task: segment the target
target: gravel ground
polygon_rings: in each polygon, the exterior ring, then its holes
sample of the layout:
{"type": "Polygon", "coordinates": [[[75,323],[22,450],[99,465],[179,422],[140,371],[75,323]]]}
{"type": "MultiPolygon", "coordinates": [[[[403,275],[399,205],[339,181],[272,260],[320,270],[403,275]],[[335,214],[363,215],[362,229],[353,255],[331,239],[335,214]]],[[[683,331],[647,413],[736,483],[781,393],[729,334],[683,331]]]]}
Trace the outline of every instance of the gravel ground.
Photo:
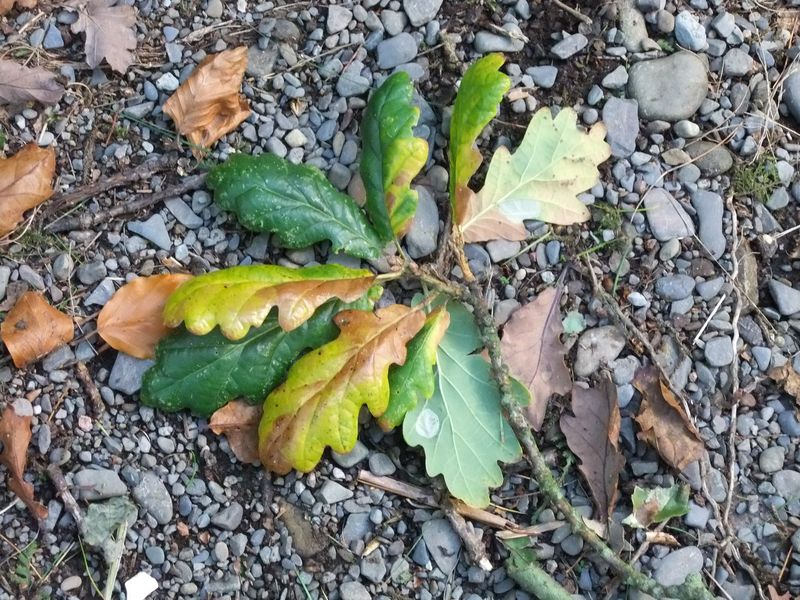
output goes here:
{"type": "MultiPolygon", "coordinates": [[[[153,155],[180,152],[176,168],[86,201],[77,212],[91,214],[166,187],[195,166],[187,150],[176,147],[172,126],[159,107],[206,54],[241,45],[251,48],[244,90],[254,113],[239,129],[219,142],[208,159],[217,162],[234,152],[271,153],[322,168],[339,189],[351,187],[359,156],[358,122],[370,89],[396,69],[406,70],[418,85],[421,120],[416,132],[431,141],[431,156],[420,184],[421,207],[406,245],[411,256],[424,261],[435,250],[447,186],[446,135],[455,86],[465,65],[484,52],[505,51],[514,90],[481,141],[485,154],[501,144],[517,143],[534,109],[573,105],[586,125],[604,120],[613,152],[600,184],[582,196],[594,218],[582,227],[553,228],[529,222],[530,243],[493,242],[468,247],[469,262],[484,284],[498,323],[559,276],[566,263],[587,256],[600,282],[670,366],[672,384],[682,390],[708,451],[708,460],[675,474],[633,431],[640,397],[631,384],[636,368],[650,360],[594,297],[584,262],[569,274],[562,312],[579,312],[586,330],[567,339],[574,374],[588,381],[605,369],[618,387],[626,468],[621,481],[620,521],[629,512],[632,487],[690,483],[691,512],[667,526],[681,547],[651,545],[637,563],[663,584],[681,583],[688,574],[702,571],[719,597],[750,600],[769,584],[800,595],[800,431],[795,402],[765,376],[788,361],[800,373],[800,236],[800,178],[796,172],[800,150],[800,1],[732,0],[576,2],[594,24],[586,25],[548,2],[512,1],[368,0],[316,3],[127,0],[139,9],[137,62],[125,76],[86,69],[66,11],[14,13],[0,33],[3,50],[33,50],[33,62],[59,71],[71,83],[60,105],[0,114],[8,152],[29,141],[56,146],[62,192],[129,169],[153,155]],[[740,173],[774,173],[766,188],[748,188],[740,173]],[[741,559],[715,551],[730,536],[741,559]],[[736,285],[746,298],[737,314],[734,265],[736,285]]],[[[458,538],[441,514],[355,482],[359,468],[428,486],[420,454],[372,424],[364,427],[358,447],[348,456],[331,456],[310,474],[276,477],[236,462],[225,440],[213,435],[202,418],[158,413],[137,403],[141,377],[150,363],[113,352],[95,336],[93,317],[119,286],[133,277],[172,270],[199,272],[240,264],[358,263],[320,247],[285,251],[264,235],[247,234],[200,189],[135,215],[53,235],[44,227],[54,219],[37,217],[0,253],[0,312],[26,289],[38,290],[81,323],[79,339],[23,372],[0,358],[0,390],[6,398],[32,401],[35,417],[28,471],[51,516],[39,527],[19,505],[0,513],[0,598],[93,598],[81,553],[75,547],[75,526],[43,472],[48,463],[60,464],[81,503],[129,494],[140,512],[128,535],[118,580],[122,583],[143,569],[159,581],[156,598],[527,599],[500,566],[506,551],[489,530],[483,534],[496,568],[489,574],[470,564],[458,538]],[[35,539],[35,588],[21,589],[11,582],[19,551],[35,539]],[[98,421],[75,371],[76,360],[86,362],[106,407],[98,421]]],[[[539,559],[578,598],[603,598],[612,577],[565,525],[538,538],[539,559]]],[[[521,523],[555,521],[523,464],[511,465],[492,501],[521,523]]],[[[556,422],[564,405],[553,402],[540,440],[555,466],[565,463],[565,447],[556,422]]],[[[568,497],[588,516],[593,511],[588,489],[573,466],[560,473],[568,497]]],[[[627,557],[640,547],[644,535],[627,531],[611,543],[627,557]]],[[[88,556],[92,572],[105,573],[97,557],[88,556]]],[[[389,287],[395,298],[406,298],[405,289],[389,287]]],[[[3,487],[0,505],[13,503],[3,487]]]]}

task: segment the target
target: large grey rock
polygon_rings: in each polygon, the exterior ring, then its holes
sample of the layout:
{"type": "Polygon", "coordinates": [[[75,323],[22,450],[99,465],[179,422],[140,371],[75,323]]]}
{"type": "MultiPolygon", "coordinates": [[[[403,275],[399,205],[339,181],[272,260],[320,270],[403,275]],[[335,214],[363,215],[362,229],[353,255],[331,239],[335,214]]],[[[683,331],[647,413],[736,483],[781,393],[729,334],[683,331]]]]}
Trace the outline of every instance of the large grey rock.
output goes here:
{"type": "Polygon", "coordinates": [[[692,574],[700,573],[703,567],[704,561],[702,552],[695,546],[689,546],[673,551],[662,559],[653,576],[658,583],[665,586],[679,585],[684,583],[687,577],[692,574]]]}
{"type": "Polygon", "coordinates": [[[90,501],[102,500],[127,494],[127,488],[116,472],[109,469],[84,469],[74,474],[73,480],[73,490],[76,496],[83,500],[90,501]]]}
{"type": "Polygon", "coordinates": [[[453,572],[458,562],[458,558],[461,547],[461,540],[447,519],[433,519],[425,522],[422,527],[422,537],[431,556],[441,571],[448,576],[453,572]]]}
{"type": "Polygon", "coordinates": [[[739,48],[732,48],[727,52],[723,58],[722,71],[722,75],[729,76],[739,77],[747,75],[753,69],[755,62],[746,51],[739,48]]]}
{"type": "Polygon", "coordinates": [[[403,7],[407,15],[412,26],[417,27],[424,25],[433,19],[437,14],[444,0],[403,0],[403,7]]]}
{"type": "Polygon", "coordinates": [[[693,220],[674,197],[668,192],[662,188],[653,188],[645,196],[643,200],[646,216],[651,230],[656,239],[661,242],[666,242],[673,239],[679,239],[690,236],[696,232],[693,220]]]}
{"type": "Polygon", "coordinates": [[[693,160],[695,165],[701,170],[703,174],[712,177],[726,173],[733,165],[733,157],[728,149],[723,146],[712,142],[700,141],[695,141],[685,147],[686,151],[693,160]]]}
{"type": "Polygon", "coordinates": [[[638,101],[640,117],[647,120],[663,120],[672,122],[691,118],[699,108],[706,96],[708,84],[708,78],[706,66],[695,54],[681,51],[667,57],[635,63],[629,70],[628,95],[638,101]]]}
{"type": "Polygon", "coordinates": [[[122,352],[119,352],[116,359],[109,376],[108,385],[111,389],[130,395],[135,394],[141,388],[143,375],[154,363],[154,360],[136,358],[122,352]]]}
{"type": "Polygon", "coordinates": [[[575,374],[582,377],[588,376],[595,372],[601,365],[610,365],[619,355],[625,346],[626,338],[618,328],[611,325],[586,330],[579,338],[577,344],[577,353],[574,366],[575,374]]]}
{"type": "Polygon", "coordinates": [[[800,312],[800,291],[781,282],[773,279],[769,281],[768,285],[770,292],[781,315],[788,316],[800,312]]]}
{"type": "Polygon", "coordinates": [[[163,482],[155,472],[150,471],[144,474],[139,482],[134,488],[132,494],[137,503],[143,510],[151,515],[159,524],[164,525],[171,521],[173,514],[173,506],[171,497],[163,482]]]}
{"type": "Polygon", "coordinates": [[[698,189],[692,196],[692,203],[697,213],[699,224],[699,237],[710,254],[715,258],[720,258],[724,253],[726,246],[726,241],[723,231],[723,198],[718,194],[698,189]]]}
{"type": "Polygon", "coordinates": [[[437,246],[439,230],[439,212],[433,196],[427,188],[422,186],[417,186],[416,190],[418,194],[419,203],[409,230],[405,238],[408,252],[411,258],[416,259],[427,256],[436,250],[437,246]]]}
{"type": "Polygon", "coordinates": [[[690,50],[697,52],[706,49],[708,45],[705,29],[701,23],[688,11],[683,10],[675,17],[675,37],[680,45],[690,50]]]}
{"type": "Polygon", "coordinates": [[[636,100],[621,99],[616,97],[610,97],[603,107],[602,117],[607,129],[607,140],[611,148],[612,156],[623,158],[630,156],[636,149],[636,142],[639,132],[638,106],[636,100]]]}

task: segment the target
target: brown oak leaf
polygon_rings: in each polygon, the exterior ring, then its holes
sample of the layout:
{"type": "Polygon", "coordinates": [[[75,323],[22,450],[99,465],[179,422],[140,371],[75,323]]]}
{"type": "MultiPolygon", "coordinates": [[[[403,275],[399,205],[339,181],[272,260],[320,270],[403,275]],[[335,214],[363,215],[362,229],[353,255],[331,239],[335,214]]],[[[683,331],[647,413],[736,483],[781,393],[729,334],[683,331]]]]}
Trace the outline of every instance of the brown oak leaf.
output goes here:
{"type": "Polygon", "coordinates": [[[53,148],[42,148],[32,143],[25,146],[12,157],[0,160],[0,237],[9,233],[22,221],[24,212],[39,205],[53,195],[52,181],[55,170],[55,152],[53,148]]]}
{"type": "Polygon", "coordinates": [[[27,450],[32,436],[31,431],[31,422],[33,411],[29,402],[23,399],[19,399],[13,404],[6,405],[0,417],[0,462],[8,468],[8,488],[22,500],[37,519],[44,519],[47,515],[47,509],[40,503],[34,499],[33,486],[23,479],[27,458],[27,450]]]}
{"type": "Polygon", "coordinates": [[[704,445],[695,427],[691,422],[678,401],[668,387],[661,379],[658,370],[653,366],[640,368],[637,372],[633,383],[643,396],[639,413],[635,418],[641,429],[638,437],[657,449],[663,459],[679,471],[683,471],[687,465],[701,458],[704,452],[704,445]]]}
{"type": "Polygon", "coordinates": [[[74,331],[72,319],[51,306],[39,292],[26,292],[17,302],[0,326],[0,337],[11,355],[16,367],[21,368],[48,354],[52,351],[73,339],[74,331]]]}
{"type": "Polygon", "coordinates": [[[619,441],[621,417],[617,401],[616,387],[606,375],[600,385],[595,388],[588,389],[578,384],[573,386],[571,407],[574,416],[565,415],[560,418],[560,426],[569,447],[581,461],[580,468],[588,484],[597,505],[597,513],[600,520],[606,522],[614,508],[617,497],[619,475],[626,461],[619,449],[619,441]]]}
{"type": "Polygon", "coordinates": [[[164,104],[163,111],[175,122],[177,129],[189,139],[195,147],[193,151],[197,157],[202,153],[200,148],[208,148],[224,135],[233,130],[250,115],[250,107],[240,90],[248,60],[247,47],[239,47],[206,57],[197,67],[187,79],[164,104]]]}
{"type": "Polygon", "coordinates": [[[10,60],[0,60],[0,105],[17,105],[32,101],[37,101],[43,104],[56,104],[64,94],[64,87],[59,83],[55,74],[44,69],[26,67],[10,60]]]}
{"type": "Polygon", "coordinates": [[[73,0],[67,5],[77,10],[78,18],[71,26],[73,33],[86,33],[85,51],[86,61],[90,68],[95,68],[105,59],[112,69],[120,73],[125,73],[134,60],[133,51],[137,45],[135,29],[136,19],[136,11],[132,6],[122,5],[115,6],[117,0],[73,0]]]}
{"type": "Polygon", "coordinates": [[[774,586],[768,585],[769,600],[792,600],[791,594],[788,592],[781,594],[779,592],[774,586]]]}
{"type": "Polygon", "coordinates": [[[541,427],[549,398],[555,394],[566,395],[572,390],[572,379],[564,361],[566,350],[560,337],[563,332],[559,304],[563,288],[559,287],[546,288],[533,301],[516,311],[504,328],[501,344],[503,356],[507,363],[511,374],[527,387],[532,397],[528,409],[528,418],[533,428],[538,431],[541,427]]]}
{"type": "Polygon", "coordinates": [[[217,435],[225,435],[234,454],[241,462],[256,464],[259,460],[259,451],[258,428],[263,411],[262,405],[252,405],[242,400],[234,400],[213,413],[209,422],[210,429],[217,435]]]}
{"type": "Polygon", "coordinates": [[[797,404],[800,404],[800,373],[797,373],[790,362],[786,362],[782,366],[771,369],[768,374],[771,379],[782,386],[786,394],[793,396],[797,404]]]}

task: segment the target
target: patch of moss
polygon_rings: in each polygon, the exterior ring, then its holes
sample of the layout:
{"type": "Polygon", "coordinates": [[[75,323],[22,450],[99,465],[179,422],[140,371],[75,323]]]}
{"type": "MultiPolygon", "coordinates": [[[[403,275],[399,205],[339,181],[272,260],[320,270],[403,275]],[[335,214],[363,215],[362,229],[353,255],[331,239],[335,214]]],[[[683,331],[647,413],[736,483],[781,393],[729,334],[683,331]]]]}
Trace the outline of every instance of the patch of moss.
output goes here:
{"type": "Polygon", "coordinates": [[[781,182],[774,157],[765,156],[749,164],[738,167],[733,175],[732,188],[735,195],[752,197],[762,202],[766,202],[781,182]]]}

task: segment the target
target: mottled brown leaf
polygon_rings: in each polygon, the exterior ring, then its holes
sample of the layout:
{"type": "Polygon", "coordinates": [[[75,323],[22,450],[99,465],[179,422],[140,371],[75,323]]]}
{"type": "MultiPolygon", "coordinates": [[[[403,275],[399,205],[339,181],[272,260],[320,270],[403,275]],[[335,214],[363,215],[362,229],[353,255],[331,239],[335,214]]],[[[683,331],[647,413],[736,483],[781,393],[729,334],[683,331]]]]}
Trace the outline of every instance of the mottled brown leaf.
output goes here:
{"type": "Polygon", "coordinates": [[[217,435],[225,435],[234,454],[241,462],[255,464],[259,462],[258,437],[258,427],[263,411],[262,405],[252,405],[242,400],[234,400],[213,413],[209,422],[210,429],[217,435]]]}
{"type": "Polygon", "coordinates": [[[25,146],[12,157],[0,160],[0,237],[9,233],[22,221],[24,212],[41,204],[53,194],[52,181],[55,170],[55,152],[53,148],[42,148],[32,143],[25,146]]]}
{"type": "Polygon", "coordinates": [[[119,289],[101,311],[97,321],[97,332],[109,345],[115,349],[141,359],[153,358],[157,343],[171,330],[164,323],[163,312],[168,298],[177,288],[193,276],[186,274],[164,274],[137,278],[119,289]]]}
{"type": "Polygon", "coordinates": [[[560,286],[543,290],[533,301],[516,311],[504,328],[502,340],[502,352],[512,375],[527,387],[532,397],[528,409],[528,418],[533,428],[538,431],[541,427],[549,398],[555,394],[566,395],[572,390],[572,379],[564,361],[566,349],[560,339],[563,329],[559,306],[562,290],[560,286]]]}
{"type": "Polygon", "coordinates": [[[134,60],[133,51],[137,45],[135,28],[136,20],[136,11],[132,6],[122,5],[115,6],[118,0],[74,0],[68,5],[77,9],[78,19],[71,27],[73,33],[85,32],[86,40],[84,48],[86,61],[91,68],[95,68],[105,59],[112,69],[120,73],[125,73],[134,60]]]}
{"type": "Polygon", "coordinates": [[[15,5],[20,8],[34,8],[37,4],[38,0],[0,0],[0,16],[6,14],[12,10],[15,5]]]}
{"type": "Polygon", "coordinates": [[[800,374],[795,371],[790,361],[779,367],[771,369],[768,374],[771,379],[782,386],[785,393],[794,397],[797,404],[800,404],[800,374]]]}
{"type": "Polygon", "coordinates": [[[581,461],[580,468],[588,484],[597,505],[597,515],[601,521],[606,522],[614,508],[617,497],[619,475],[625,462],[619,448],[620,416],[615,385],[605,376],[600,385],[592,390],[577,384],[573,386],[571,407],[574,416],[563,415],[560,420],[560,426],[569,447],[581,461]]]}
{"type": "Polygon", "coordinates": [[[769,600],[793,600],[789,591],[783,594],[779,594],[778,590],[772,585],[768,585],[769,600]]]}
{"type": "Polygon", "coordinates": [[[8,470],[7,479],[7,487],[22,500],[37,519],[44,519],[47,515],[47,509],[40,503],[35,500],[33,494],[33,486],[23,479],[27,458],[27,451],[31,438],[31,420],[33,412],[29,402],[19,399],[12,405],[6,405],[0,417],[0,463],[6,466],[8,470]]]}
{"type": "Polygon", "coordinates": [[[224,135],[233,130],[250,115],[251,110],[245,98],[239,93],[248,60],[247,47],[239,47],[206,57],[163,106],[163,111],[175,122],[177,129],[195,145],[194,151],[195,155],[201,154],[198,148],[208,148],[224,135]]]}
{"type": "Polygon", "coordinates": [[[664,460],[679,471],[683,471],[687,465],[701,458],[704,452],[704,445],[696,429],[673,394],[660,378],[658,370],[653,366],[639,368],[633,382],[643,396],[639,413],[635,418],[641,429],[637,437],[654,446],[664,460]]]}
{"type": "Polygon", "coordinates": [[[17,302],[0,326],[0,337],[14,360],[15,367],[21,368],[48,354],[52,351],[73,339],[74,331],[72,319],[51,306],[39,292],[26,292],[17,302]]]}
{"type": "Polygon", "coordinates": [[[64,94],[64,88],[57,80],[56,74],[41,68],[30,68],[9,60],[0,60],[0,105],[8,104],[13,105],[21,104],[31,101],[37,101],[43,104],[56,104],[64,94]]]}

